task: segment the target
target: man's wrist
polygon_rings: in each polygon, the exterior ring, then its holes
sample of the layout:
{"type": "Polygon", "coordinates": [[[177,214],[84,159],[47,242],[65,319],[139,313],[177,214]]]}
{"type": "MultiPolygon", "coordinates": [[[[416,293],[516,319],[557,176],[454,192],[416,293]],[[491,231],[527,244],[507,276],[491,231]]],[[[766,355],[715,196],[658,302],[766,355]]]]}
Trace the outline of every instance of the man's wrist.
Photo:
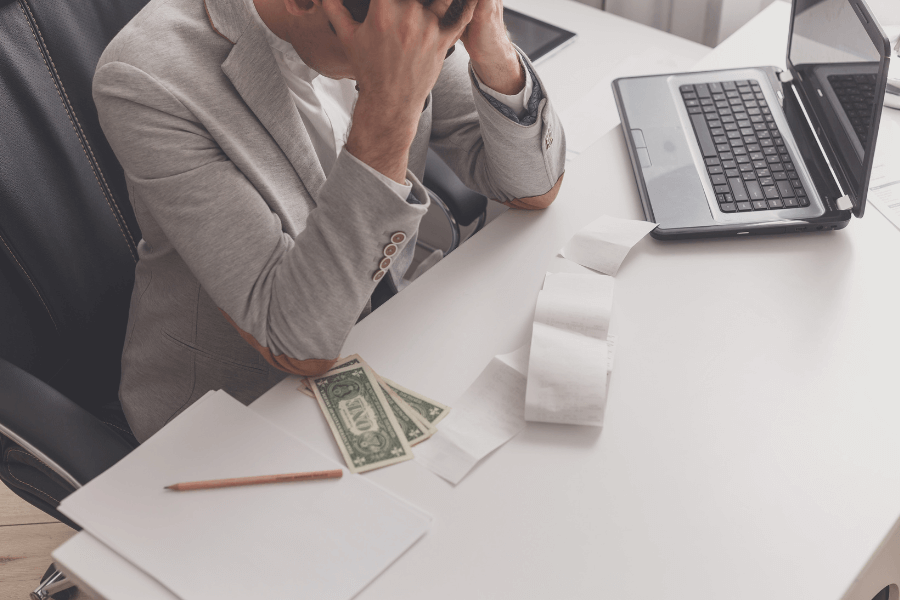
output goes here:
{"type": "Polygon", "coordinates": [[[353,113],[353,122],[345,147],[353,156],[397,183],[405,183],[408,162],[409,150],[416,133],[419,113],[403,107],[393,108],[366,96],[361,93],[353,113]]]}
{"type": "Polygon", "coordinates": [[[519,55],[511,43],[507,43],[502,51],[494,53],[488,53],[485,58],[479,57],[472,57],[472,66],[480,81],[486,86],[499,93],[510,96],[518,94],[526,86],[526,76],[519,55]]]}

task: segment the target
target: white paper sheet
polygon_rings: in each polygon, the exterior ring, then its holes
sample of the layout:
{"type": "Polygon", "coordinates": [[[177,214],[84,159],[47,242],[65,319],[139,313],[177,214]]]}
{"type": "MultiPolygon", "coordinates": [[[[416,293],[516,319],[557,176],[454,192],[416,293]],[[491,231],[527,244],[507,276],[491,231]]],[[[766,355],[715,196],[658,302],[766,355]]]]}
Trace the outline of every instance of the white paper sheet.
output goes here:
{"type": "Polygon", "coordinates": [[[224,598],[314,598],[318,600],[347,600],[355,595],[423,535],[431,522],[429,516],[362,477],[345,472],[342,479],[252,486],[185,492],[165,491],[164,486],[179,482],[246,476],[336,469],[341,465],[321,455],[222,392],[209,393],[121,461],[64,500],[59,509],[104,544],[162,584],[182,600],[220,600],[224,598]]]}
{"type": "Polygon", "coordinates": [[[653,46],[639,54],[625,59],[614,67],[585,95],[573,105],[562,112],[560,116],[566,134],[567,162],[571,162],[619,123],[619,119],[611,86],[612,80],[621,77],[683,72],[689,70],[697,61],[653,46]]]}
{"type": "Polygon", "coordinates": [[[416,461],[453,484],[458,484],[481,459],[519,433],[525,426],[524,409],[526,380],[528,369],[528,346],[509,354],[494,357],[482,373],[453,406],[453,410],[440,424],[437,434],[415,448],[416,461]]]}
{"type": "Polygon", "coordinates": [[[870,182],[868,200],[874,206],[900,230],[900,126],[885,114],[880,128],[875,161],[870,182]]]}
{"type": "Polygon", "coordinates": [[[560,255],[581,265],[614,277],[630,250],[651,231],[658,226],[654,223],[621,219],[609,216],[602,216],[576,233],[560,251],[560,255]]]}
{"type": "Polygon", "coordinates": [[[530,352],[525,411],[526,421],[602,426],[607,394],[608,373],[611,369],[610,353],[607,341],[614,289],[613,277],[595,274],[548,273],[544,286],[538,297],[530,352]]]}

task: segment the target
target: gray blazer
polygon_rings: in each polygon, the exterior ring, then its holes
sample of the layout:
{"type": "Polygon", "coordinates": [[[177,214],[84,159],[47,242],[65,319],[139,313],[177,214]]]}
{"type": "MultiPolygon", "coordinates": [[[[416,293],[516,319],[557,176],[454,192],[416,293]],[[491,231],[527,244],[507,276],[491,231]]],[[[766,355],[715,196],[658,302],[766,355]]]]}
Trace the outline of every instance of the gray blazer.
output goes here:
{"type": "Polygon", "coordinates": [[[543,208],[555,197],[563,175],[565,147],[562,127],[546,96],[540,102],[533,125],[524,125],[498,111],[474,86],[462,52],[447,60],[422,116],[410,154],[408,177],[421,204],[406,203],[344,150],[327,179],[264,37],[243,0],[152,0],[110,43],[99,62],[92,87],[101,125],[125,171],[130,197],[143,233],[122,362],[120,397],[127,419],[141,442],[210,389],[221,389],[248,403],[290,373],[316,375],[332,367],[353,324],[366,311],[384,255],[402,251],[416,233],[428,201],[420,180],[429,143],[468,185],[489,197],[521,208],[543,208]]]}

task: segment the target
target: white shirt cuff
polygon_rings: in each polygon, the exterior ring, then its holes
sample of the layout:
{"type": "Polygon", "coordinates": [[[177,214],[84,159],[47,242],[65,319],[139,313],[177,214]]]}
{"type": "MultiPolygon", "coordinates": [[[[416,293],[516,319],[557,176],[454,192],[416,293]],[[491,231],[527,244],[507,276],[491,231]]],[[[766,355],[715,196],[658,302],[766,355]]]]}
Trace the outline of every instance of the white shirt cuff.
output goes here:
{"type": "Polygon", "coordinates": [[[366,169],[383,183],[402,200],[406,201],[409,195],[412,191],[412,184],[407,180],[402,184],[395,181],[376,170],[369,165],[354,156],[349,152],[346,153],[366,169]]]}
{"type": "Polygon", "coordinates": [[[526,82],[524,87],[518,94],[512,95],[506,95],[498,92],[485,85],[475,72],[475,78],[480,89],[509,108],[520,118],[527,114],[527,104],[533,92],[533,81],[529,70],[525,65],[521,55],[519,55],[519,61],[525,73],[526,82]]]}

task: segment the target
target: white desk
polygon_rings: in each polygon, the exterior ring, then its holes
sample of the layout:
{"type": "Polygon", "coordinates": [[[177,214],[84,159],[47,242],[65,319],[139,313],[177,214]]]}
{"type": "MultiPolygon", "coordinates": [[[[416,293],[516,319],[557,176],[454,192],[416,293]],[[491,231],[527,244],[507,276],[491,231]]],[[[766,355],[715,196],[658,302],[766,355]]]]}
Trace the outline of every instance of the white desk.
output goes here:
{"type": "MultiPolygon", "coordinates": [[[[898,550],[889,548],[849,593],[849,588],[900,516],[900,407],[896,369],[900,323],[899,233],[874,209],[840,233],[672,243],[647,240],[637,246],[618,275],[613,322],[618,348],[604,430],[531,424],[454,488],[413,461],[366,475],[435,516],[433,530],[359,596],[360,600],[445,599],[784,599],[869,600],[884,584],[900,581],[898,550]]],[[[495,354],[513,350],[527,341],[538,288],[555,251],[579,228],[602,213],[640,219],[639,202],[620,131],[609,134],[569,170],[557,203],[542,213],[508,212],[352,331],[345,350],[365,355],[376,371],[451,405],[495,354]]],[[[787,29],[787,5],[776,3],[710,56],[701,67],[782,63],[787,29]]],[[[315,403],[295,391],[296,381],[289,378],[252,404],[253,409],[339,461],[339,452],[315,403]]],[[[57,556],[66,570],[89,579],[106,576],[90,568],[90,558],[64,548],[57,556]]]]}

